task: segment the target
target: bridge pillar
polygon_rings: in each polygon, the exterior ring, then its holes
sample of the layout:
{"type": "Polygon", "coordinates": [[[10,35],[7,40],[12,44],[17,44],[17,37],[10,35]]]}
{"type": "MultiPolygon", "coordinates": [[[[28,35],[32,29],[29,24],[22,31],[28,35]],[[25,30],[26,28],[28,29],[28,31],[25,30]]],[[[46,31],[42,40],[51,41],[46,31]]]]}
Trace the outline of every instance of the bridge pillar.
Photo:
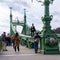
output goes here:
{"type": "Polygon", "coordinates": [[[57,36],[51,29],[50,23],[53,17],[52,15],[49,15],[49,6],[52,1],[53,3],[53,0],[44,0],[44,6],[45,10],[44,14],[45,13],[43,18],[42,16],[42,21],[44,25],[43,27],[42,38],[42,43],[41,41],[42,45],[41,48],[42,46],[41,51],[45,54],[54,54],[59,53],[59,51],[58,40],[57,36]]]}

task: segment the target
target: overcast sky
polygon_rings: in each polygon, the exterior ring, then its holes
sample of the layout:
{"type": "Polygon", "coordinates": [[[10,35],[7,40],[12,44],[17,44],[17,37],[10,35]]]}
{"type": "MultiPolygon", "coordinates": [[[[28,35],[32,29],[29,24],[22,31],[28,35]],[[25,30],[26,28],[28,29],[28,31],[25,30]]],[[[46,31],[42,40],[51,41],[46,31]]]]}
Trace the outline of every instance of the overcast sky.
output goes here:
{"type": "MultiPolygon", "coordinates": [[[[24,20],[23,16],[24,18],[24,9],[26,9],[27,19],[27,23],[30,27],[33,22],[36,28],[37,29],[41,31],[43,27],[43,23],[42,22],[41,17],[44,16],[44,6],[42,6],[42,3],[40,3],[35,0],[33,0],[33,4],[31,0],[0,0],[0,34],[5,31],[6,32],[8,33],[9,31],[10,23],[9,25],[10,20],[9,17],[10,11],[9,7],[12,7],[13,16],[13,20],[14,20],[18,17],[19,20],[22,21],[24,20]]],[[[50,15],[53,15],[53,18],[50,24],[51,24],[51,28],[54,29],[55,29],[59,27],[60,27],[60,6],[59,8],[60,4],[60,0],[54,0],[53,4],[50,5],[50,15]]],[[[18,29],[16,30],[19,30],[21,28],[23,28],[21,27],[18,29]]],[[[43,1],[45,0],[40,0],[43,1]]]]}

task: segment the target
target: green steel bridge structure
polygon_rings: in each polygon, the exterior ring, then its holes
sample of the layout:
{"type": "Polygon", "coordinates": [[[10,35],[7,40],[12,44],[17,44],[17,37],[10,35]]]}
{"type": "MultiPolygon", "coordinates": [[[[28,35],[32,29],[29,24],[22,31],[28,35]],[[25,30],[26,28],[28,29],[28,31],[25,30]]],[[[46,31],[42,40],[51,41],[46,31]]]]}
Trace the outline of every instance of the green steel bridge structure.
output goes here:
{"type": "MultiPolygon", "coordinates": [[[[44,25],[43,28],[42,33],[41,31],[41,35],[42,39],[39,41],[40,43],[39,42],[40,46],[41,53],[46,54],[59,54],[59,45],[58,47],[59,43],[59,40],[57,34],[54,33],[51,29],[50,23],[53,17],[53,16],[49,14],[49,6],[52,2],[53,4],[53,0],[44,0],[43,2],[41,1],[37,1],[40,2],[44,3],[43,4],[44,6],[44,16],[42,17],[42,21],[44,25]],[[51,41],[52,41],[52,42],[51,43],[51,41]]],[[[33,48],[33,46],[34,41],[33,37],[30,36],[30,28],[26,23],[26,9],[24,9],[24,22],[20,22],[18,19],[16,22],[13,22],[12,9],[10,6],[10,36],[14,35],[14,33],[18,31],[16,29],[17,25],[24,27],[23,28],[23,29],[20,36],[21,36],[21,43],[20,41],[21,45],[27,45],[25,46],[29,48],[33,48]]]]}
{"type": "Polygon", "coordinates": [[[28,25],[26,23],[26,9],[24,9],[24,22],[21,22],[17,19],[18,20],[13,22],[12,9],[12,7],[10,7],[10,36],[12,36],[16,31],[17,33],[17,28],[16,28],[18,25],[23,27],[23,29],[21,33],[22,34],[26,35],[29,34],[30,35],[29,31],[30,33],[30,27],[28,27],[28,25]],[[26,30],[27,30],[27,31],[26,32],[26,30]]]}

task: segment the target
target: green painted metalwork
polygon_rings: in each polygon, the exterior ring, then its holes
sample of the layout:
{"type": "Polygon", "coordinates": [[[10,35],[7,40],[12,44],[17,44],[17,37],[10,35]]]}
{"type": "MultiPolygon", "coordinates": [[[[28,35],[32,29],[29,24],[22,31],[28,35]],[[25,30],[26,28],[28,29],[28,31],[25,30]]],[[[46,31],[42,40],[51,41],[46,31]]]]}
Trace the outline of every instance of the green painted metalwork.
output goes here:
{"type": "MultiPolygon", "coordinates": [[[[57,36],[51,29],[50,23],[53,17],[52,15],[49,15],[49,8],[50,2],[53,2],[53,0],[44,0],[44,3],[43,1],[45,8],[45,12],[43,13],[45,13],[43,18],[42,16],[43,25],[44,23],[42,34],[42,40],[40,41],[41,45],[40,43],[41,47],[41,51],[45,54],[50,53],[50,54],[55,53],[59,53],[58,40],[57,36]],[[54,38],[55,40],[52,44],[50,41],[50,38],[54,38]]],[[[12,19],[12,8],[10,8],[10,35],[13,35],[16,31],[16,26],[19,25],[23,26],[23,29],[22,34],[26,35],[30,33],[30,27],[27,26],[26,21],[26,10],[24,8],[24,23],[19,22],[19,20],[16,21],[18,22],[13,22],[12,19]],[[15,29],[14,27],[15,25],[15,29]]],[[[34,39],[26,36],[22,37],[24,36],[21,37],[22,41],[21,39],[22,43],[20,44],[25,44],[26,42],[26,46],[30,48],[31,46],[30,42],[31,43],[33,43],[34,40],[32,40],[34,39]],[[25,39],[22,39],[23,38],[25,39]]]]}
{"type": "Polygon", "coordinates": [[[24,9],[24,24],[22,33],[25,35],[26,35],[26,9],[24,9]]]}
{"type": "Polygon", "coordinates": [[[22,35],[24,34],[20,35],[21,39],[20,42],[21,40],[21,45],[23,45],[24,47],[24,45],[28,48],[33,48],[34,41],[33,37],[26,35],[22,35]]]}
{"type": "Polygon", "coordinates": [[[53,17],[52,15],[49,15],[49,8],[50,2],[54,2],[51,0],[44,0],[45,12],[44,17],[42,17],[43,25],[44,23],[42,34],[42,40],[41,44],[42,42],[41,49],[44,54],[50,54],[55,53],[53,54],[58,53],[59,53],[58,40],[57,36],[51,29],[50,23],[53,17]],[[51,45],[50,38],[54,38],[55,39],[55,43],[54,41],[51,45]],[[50,45],[49,46],[49,44],[50,44],[50,45]]]}
{"type": "MultiPolygon", "coordinates": [[[[22,23],[23,22],[19,22],[19,20],[18,20],[14,22],[13,23],[12,14],[12,8],[10,8],[10,34],[11,36],[14,35],[15,32],[17,32],[16,28],[18,24],[19,25],[23,27],[22,33],[20,35],[20,41],[21,45],[26,45],[26,47],[31,48],[32,46],[29,41],[29,39],[30,41],[32,37],[26,35],[30,35],[29,31],[30,33],[30,27],[28,27],[28,25],[26,23],[26,10],[24,8],[24,22],[22,23]],[[21,35],[22,34],[24,35],[21,35]]],[[[32,43],[32,42],[31,41],[31,43],[32,43]]]]}
{"type": "Polygon", "coordinates": [[[28,25],[26,23],[26,10],[24,8],[24,22],[22,23],[23,22],[19,22],[18,18],[17,21],[13,21],[12,16],[12,8],[10,8],[10,34],[11,36],[14,35],[15,32],[17,32],[16,28],[18,24],[19,25],[23,27],[23,28],[22,32],[20,35],[20,39],[21,37],[20,41],[21,45],[26,45],[26,47],[31,48],[33,46],[31,44],[33,43],[31,38],[33,37],[27,35],[30,35],[30,27],[28,27],[28,25]],[[21,34],[22,34],[24,35],[22,36],[21,34]],[[31,39],[31,43],[30,41],[31,39]]]}
{"type": "Polygon", "coordinates": [[[10,34],[12,37],[13,32],[12,34],[12,8],[10,6],[10,34]]]}
{"type": "MultiPolygon", "coordinates": [[[[12,13],[12,7],[10,7],[10,33],[11,37],[16,31],[17,33],[17,28],[16,30],[17,25],[23,26],[26,27],[24,25],[25,21],[24,23],[20,22],[19,22],[18,18],[17,21],[13,22],[12,16],[13,18],[12,13]]],[[[26,32],[25,31],[25,33],[26,33],[26,32]]]]}
{"type": "Polygon", "coordinates": [[[14,35],[14,34],[16,31],[16,23],[14,26],[13,21],[12,11],[12,7],[10,7],[10,36],[14,35]],[[15,25],[15,29],[14,27],[15,25]]]}
{"type": "Polygon", "coordinates": [[[17,21],[13,22],[12,16],[13,18],[12,13],[12,8],[10,6],[10,33],[11,37],[15,32],[17,32],[16,28],[18,24],[19,25],[23,27],[22,34],[26,35],[27,34],[30,32],[30,28],[27,26],[26,21],[26,9],[24,9],[24,22],[20,22],[17,18],[17,21]],[[26,29],[27,29],[27,30],[26,31],[26,29]]]}
{"type": "Polygon", "coordinates": [[[16,30],[17,25],[19,25],[23,27],[21,34],[28,35],[30,35],[30,28],[27,24],[26,19],[26,9],[24,9],[24,22],[20,22],[17,18],[17,21],[13,21],[12,10],[11,6],[10,9],[10,33],[11,37],[16,31],[17,33],[17,28],[16,30]]]}

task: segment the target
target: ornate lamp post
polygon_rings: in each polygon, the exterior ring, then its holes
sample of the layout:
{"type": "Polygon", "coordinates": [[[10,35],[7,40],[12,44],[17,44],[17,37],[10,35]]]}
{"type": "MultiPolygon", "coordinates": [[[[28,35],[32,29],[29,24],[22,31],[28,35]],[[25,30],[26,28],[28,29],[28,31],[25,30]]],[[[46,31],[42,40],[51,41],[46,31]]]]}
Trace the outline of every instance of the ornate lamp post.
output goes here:
{"type": "Polygon", "coordinates": [[[39,2],[42,2],[44,5],[44,17],[42,17],[42,21],[44,25],[43,28],[42,36],[41,47],[41,51],[45,54],[46,54],[59,53],[58,40],[57,36],[51,29],[50,23],[53,17],[52,15],[49,15],[49,7],[50,3],[53,3],[53,0],[44,0],[44,2],[36,0],[39,2]],[[51,43],[52,41],[53,43],[51,43]],[[54,41],[55,42],[53,42],[53,41],[54,41]]]}

